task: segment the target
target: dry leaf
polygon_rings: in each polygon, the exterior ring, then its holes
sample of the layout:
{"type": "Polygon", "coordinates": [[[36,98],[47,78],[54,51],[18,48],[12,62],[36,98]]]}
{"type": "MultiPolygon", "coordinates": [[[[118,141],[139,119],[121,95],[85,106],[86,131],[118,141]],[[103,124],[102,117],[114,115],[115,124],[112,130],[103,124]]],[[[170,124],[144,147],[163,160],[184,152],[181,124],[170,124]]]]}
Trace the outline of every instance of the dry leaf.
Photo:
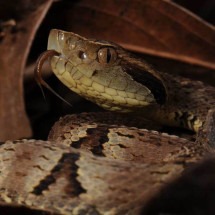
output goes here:
{"type": "Polygon", "coordinates": [[[68,24],[67,29],[81,34],[95,38],[99,38],[111,40],[119,43],[130,50],[181,61],[203,66],[211,69],[215,69],[214,57],[215,55],[215,28],[187,10],[170,1],[162,0],[136,0],[132,1],[122,0],[119,1],[115,0],[106,0],[102,1],[96,0],[79,0],[67,13],[67,20],[70,20],[68,24]]]}
{"type": "Polygon", "coordinates": [[[24,0],[20,0],[15,3],[11,0],[0,2],[0,11],[2,19],[3,20],[0,26],[1,30],[0,39],[1,39],[0,44],[0,98],[0,140],[3,141],[7,139],[15,139],[25,137],[29,137],[31,134],[31,130],[28,118],[26,115],[23,97],[23,72],[26,61],[32,41],[34,37],[35,33],[52,2],[52,0],[36,0],[32,1],[24,0]]]}

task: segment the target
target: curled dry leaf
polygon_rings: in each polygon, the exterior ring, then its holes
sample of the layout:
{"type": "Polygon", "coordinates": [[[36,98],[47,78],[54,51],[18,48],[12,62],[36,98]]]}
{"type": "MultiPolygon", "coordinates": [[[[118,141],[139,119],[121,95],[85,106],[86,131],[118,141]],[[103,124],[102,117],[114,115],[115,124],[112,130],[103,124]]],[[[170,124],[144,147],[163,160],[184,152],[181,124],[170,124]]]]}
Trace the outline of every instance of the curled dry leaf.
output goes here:
{"type": "Polygon", "coordinates": [[[35,33],[52,2],[52,0],[33,0],[35,1],[21,0],[17,1],[15,5],[13,1],[9,0],[10,1],[5,1],[0,4],[0,12],[3,20],[0,25],[0,32],[1,30],[0,39],[0,90],[0,140],[13,139],[31,136],[31,130],[28,119],[26,115],[23,98],[23,71],[29,51],[35,33]]]}
{"type": "Polygon", "coordinates": [[[67,28],[72,31],[95,38],[99,38],[111,40],[119,43],[130,50],[181,61],[206,67],[211,69],[215,69],[214,59],[215,53],[215,28],[211,25],[205,22],[187,10],[170,1],[162,0],[137,0],[131,1],[123,0],[119,1],[113,0],[112,1],[106,0],[102,1],[96,0],[80,0],[72,7],[72,11],[68,12],[67,14],[70,21],[67,28]]]}

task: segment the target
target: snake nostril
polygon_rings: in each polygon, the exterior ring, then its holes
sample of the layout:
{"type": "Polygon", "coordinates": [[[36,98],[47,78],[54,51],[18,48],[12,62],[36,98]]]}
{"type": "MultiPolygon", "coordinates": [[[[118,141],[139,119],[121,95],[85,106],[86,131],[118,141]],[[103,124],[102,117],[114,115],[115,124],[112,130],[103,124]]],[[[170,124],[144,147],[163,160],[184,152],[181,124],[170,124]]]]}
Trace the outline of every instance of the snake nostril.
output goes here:
{"type": "Polygon", "coordinates": [[[87,54],[85,52],[81,51],[79,51],[78,56],[79,58],[83,60],[87,58],[87,54]]]}
{"type": "Polygon", "coordinates": [[[59,41],[63,41],[64,39],[64,33],[60,31],[58,33],[58,39],[59,41]]]}

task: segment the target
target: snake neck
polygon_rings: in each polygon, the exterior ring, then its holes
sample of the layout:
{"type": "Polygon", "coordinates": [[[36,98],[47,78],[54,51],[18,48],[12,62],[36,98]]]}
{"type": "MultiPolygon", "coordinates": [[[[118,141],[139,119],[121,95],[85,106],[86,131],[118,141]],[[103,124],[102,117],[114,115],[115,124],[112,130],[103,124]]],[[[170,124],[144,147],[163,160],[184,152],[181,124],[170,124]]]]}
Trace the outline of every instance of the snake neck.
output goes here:
{"type": "Polygon", "coordinates": [[[193,131],[197,133],[202,126],[207,114],[208,110],[213,108],[215,105],[215,99],[213,95],[215,95],[215,90],[213,87],[207,86],[201,82],[197,81],[193,81],[189,79],[178,76],[174,76],[170,74],[161,72],[155,69],[149,64],[143,60],[125,52],[123,50],[119,50],[119,55],[123,61],[120,62],[123,68],[126,68],[125,71],[131,75],[133,79],[139,81],[142,85],[146,85],[153,79],[145,74],[149,74],[161,82],[159,86],[159,82],[151,82],[151,87],[153,95],[157,96],[163,103],[156,102],[156,104],[154,104],[142,107],[134,111],[142,115],[147,118],[160,123],[161,124],[171,126],[182,127],[193,131]],[[128,68],[131,68],[131,73],[128,68]],[[163,89],[161,86],[163,84],[163,89]],[[130,66],[126,65],[130,64],[130,66]]]}
{"type": "Polygon", "coordinates": [[[177,76],[173,76],[170,74],[165,73],[161,73],[164,82],[168,93],[168,99],[166,103],[161,106],[157,106],[143,110],[143,114],[150,117],[152,119],[166,125],[172,126],[181,127],[197,132],[201,129],[204,124],[208,111],[215,106],[215,91],[214,87],[208,86],[203,83],[199,81],[193,81],[189,79],[177,76]]]}

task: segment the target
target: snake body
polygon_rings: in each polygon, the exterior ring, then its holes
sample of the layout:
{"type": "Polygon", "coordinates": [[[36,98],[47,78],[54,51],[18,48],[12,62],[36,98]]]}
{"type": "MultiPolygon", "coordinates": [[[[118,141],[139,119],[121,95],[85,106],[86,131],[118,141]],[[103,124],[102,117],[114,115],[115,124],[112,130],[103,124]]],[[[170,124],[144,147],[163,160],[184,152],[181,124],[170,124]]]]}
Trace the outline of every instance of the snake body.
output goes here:
{"type": "MultiPolygon", "coordinates": [[[[59,120],[52,129],[49,136],[49,141],[30,140],[8,141],[0,145],[0,205],[22,206],[47,212],[51,214],[98,214],[105,215],[124,214],[139,214],[152,198],[164,187],[178,178],[183,174],[184,169],[197,162],[213,150],[215,127],[215,89],[200,82],[196,82],[156,71],[144,61],[134,56],[117,45],[109,42],[86,39],[76,34],[55,29],[50,32],[48,43],[48,50],[53,51],[51,57],[51,67],[58,78],[73,91],[108,110],[122,112],[120,115],[108,112],[99,114],[87,113],[67,116],[59,120]],[[160,124],[183,127],[197,132],[197,141],[190,140],[148,129],[159,128],[160,124]],[[155,126],[151,119],[159,124],[155,126]],[[143,126],[147,129],[139,129],[143,126]],[[128,117],[124,117],[127,112],[128,117]]],[[[37,66],[40,67],[41,57],[37,66]]],[[[41,80],[38,73],[37,80],[41,80]]]]}
{"type": "MultiPolygon", "coordinates": [[[[23,206],[51,213],[67,215],[76,214],[95,214],[99,215],[108,214],[141,214],[141,210],[148,202],[151,198],[159,192],[161,188],[175,179],[182,173],[185,167],[201,159],[208,152],[205,148],[190,141],[179,137],[148,130],[121,126],[117,123],[122,123],[123,119],[121,116],[113,118],[112,114],[92,114],[82,113],[84,114],[66,116],[56,123],[49,135],[49,141],[30,140],[8,141],[1,145],[0,150],[0,168],[1,172],[0,183],[0,203],[14,206],[23,206]]],[[[130,127],[134,123],[129,119],[130,127]]]]}

